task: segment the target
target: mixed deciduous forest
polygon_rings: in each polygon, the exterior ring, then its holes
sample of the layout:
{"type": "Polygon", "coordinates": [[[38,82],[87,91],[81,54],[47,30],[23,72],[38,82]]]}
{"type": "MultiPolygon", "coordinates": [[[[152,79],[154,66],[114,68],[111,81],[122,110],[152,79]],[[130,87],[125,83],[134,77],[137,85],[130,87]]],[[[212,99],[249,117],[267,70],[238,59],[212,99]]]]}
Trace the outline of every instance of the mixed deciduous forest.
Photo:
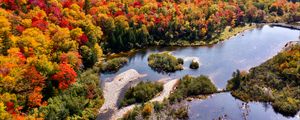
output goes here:
{"type": "Polygon", "coordinates": [[[164,0],[0,0],[0,118],[7,119],[31,119],[35,118],[56,119],[95,119],[104,100],[101,89],[99,86],[99,65],[102,61],[103,55],[116,52],[127,51],[136,48],[141,48],[156,45],[167,45],[171,42],[189,41],[187,42],[201,41],[208,43],[224,31],[227,26],[233,28],[251,23],[292,22],[300,20],[300,3],[295,0],[293,1],[281,0],[164,0]]]}

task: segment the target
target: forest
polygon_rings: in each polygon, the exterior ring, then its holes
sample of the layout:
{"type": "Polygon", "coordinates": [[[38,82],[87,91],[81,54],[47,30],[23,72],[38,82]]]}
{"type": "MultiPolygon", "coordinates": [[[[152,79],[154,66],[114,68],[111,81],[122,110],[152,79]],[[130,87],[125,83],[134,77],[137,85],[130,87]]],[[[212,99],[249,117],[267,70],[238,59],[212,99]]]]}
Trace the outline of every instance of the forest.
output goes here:
{"type": "Polygon", "coordinates": [[[253,23],[292,22],[300,20],[300,3],[295,0],[293,1],[281,0],[164,0],[0,0],[0,119],[33,119],[37,118],[52,119],[95,119],[104,100],[101,89],[99,86],[99,73],[103,68],[99,68],[104,55],[143,47],[159,45],[168,45],[172,42],[187,41],[191,43],[195,41],[200,41],[208,43],[224,31],[227,26],[233,28],[253,23]]]}

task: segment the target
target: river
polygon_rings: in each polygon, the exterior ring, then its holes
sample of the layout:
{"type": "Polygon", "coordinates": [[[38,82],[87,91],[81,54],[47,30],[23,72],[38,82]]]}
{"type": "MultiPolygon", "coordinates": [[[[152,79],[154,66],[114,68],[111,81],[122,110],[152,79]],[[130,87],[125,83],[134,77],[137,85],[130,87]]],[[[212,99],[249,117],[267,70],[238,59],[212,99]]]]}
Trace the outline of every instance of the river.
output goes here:
{"type": "MultiPolygon", "coordinates": [[[[142,74],[146,74],[148,75],[142,79],[145,80],[154,81],[163,78],[180,78],[185,75],[198,76],[202,74],[210,77],[215,85],[220,89],[225,88],[228,80],[230,79],[233,72],[237,69],[244,70],[248,70],[253,67],[257,66],[278,53],[284,46],[287,42],[298,39],[299,35],[299,31],[278,27],[271,27],[265,24],[265,26],[251,30],[249,30],[225,41],[212,46],[190,47],[154,47],[141,50],[129,57],[129,61],[127,65],[120,69],[117,73],[109,74],[101,74],[101,81],[108,81],[118,74],[130,69],[134,69],[142,74]],[[173,56],[184,58],[184,70],[179,71],[172,73],[159,73],[153,70],[147,65],[147,59],[151,53],[162,52],[165,51],[170,51],[173,56]],[[196,70],[189,69],[189,64],[194,59],[198,59],[200,62],[200,68],[196,70]]],[[[228,93],[219,93],[221,94],[216,94],[205,100],[194,100],[189,103],[189,116],[191,120],[204,119],[216,119],[221,116],[231,119],[244,119],[244,118],[253,120],[268,119],[276,120],[291,119],[295,119],[299,120],[299,114],[294,117],[286,117],[278,113],[276,113],[270,105],[266,103],[251,102],[246,105],[242,105],[244,103],[234,98],[228,93]],[[242,109],[243,106],[248,106],[247,109],[242,109]]]]}

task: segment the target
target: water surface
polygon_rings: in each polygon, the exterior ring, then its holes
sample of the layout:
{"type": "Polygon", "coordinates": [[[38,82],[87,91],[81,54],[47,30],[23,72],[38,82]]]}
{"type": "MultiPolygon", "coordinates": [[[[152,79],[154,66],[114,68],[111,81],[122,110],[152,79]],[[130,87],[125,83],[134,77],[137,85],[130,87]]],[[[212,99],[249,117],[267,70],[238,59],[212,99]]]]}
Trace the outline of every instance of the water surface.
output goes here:
{"type": "Polygon", "coordinates": [[[209,99],[201,100],[194,100],[189,103],[189,114],[190,120],[210,120],[214,119],[223,118],[227,120],[240,120],[244,119],[249,120],[287,120],[285,119],[292,120],[298,120],[300,119],[300,115],[299,114],[294,117],[283,116],[282,114],[278,113],[276,113],[270,104],[266,103],[257,102],[253,102],[245,103],[239,100],[234,98],[230,93],[222,93],[218,94],[215,94],[208,98],[209,99]]]}

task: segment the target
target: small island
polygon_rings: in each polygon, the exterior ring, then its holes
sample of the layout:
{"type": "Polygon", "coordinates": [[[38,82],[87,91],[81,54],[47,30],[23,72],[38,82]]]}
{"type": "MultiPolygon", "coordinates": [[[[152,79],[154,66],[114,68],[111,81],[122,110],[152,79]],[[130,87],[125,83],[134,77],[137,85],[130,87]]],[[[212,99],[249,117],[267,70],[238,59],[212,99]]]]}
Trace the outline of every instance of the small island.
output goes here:
{"type": "Polygon", "coordinates": [[[183,68],[182,63],[183,65],[183,61],[182,59],[178,59],[170,54],[166,52],[162,52],[164,53],[159,53],[151,54],[148,58],[148,65],[153,69],[159,72],[174,72],[178,70],[182,70],[183,68]]]}
{"type": "Polygon", "coordinates": [[[199,67],[199,62],[196,60],[192,60],[192,61],[189,67],[192,69],[198,69],[199,67]]]}

